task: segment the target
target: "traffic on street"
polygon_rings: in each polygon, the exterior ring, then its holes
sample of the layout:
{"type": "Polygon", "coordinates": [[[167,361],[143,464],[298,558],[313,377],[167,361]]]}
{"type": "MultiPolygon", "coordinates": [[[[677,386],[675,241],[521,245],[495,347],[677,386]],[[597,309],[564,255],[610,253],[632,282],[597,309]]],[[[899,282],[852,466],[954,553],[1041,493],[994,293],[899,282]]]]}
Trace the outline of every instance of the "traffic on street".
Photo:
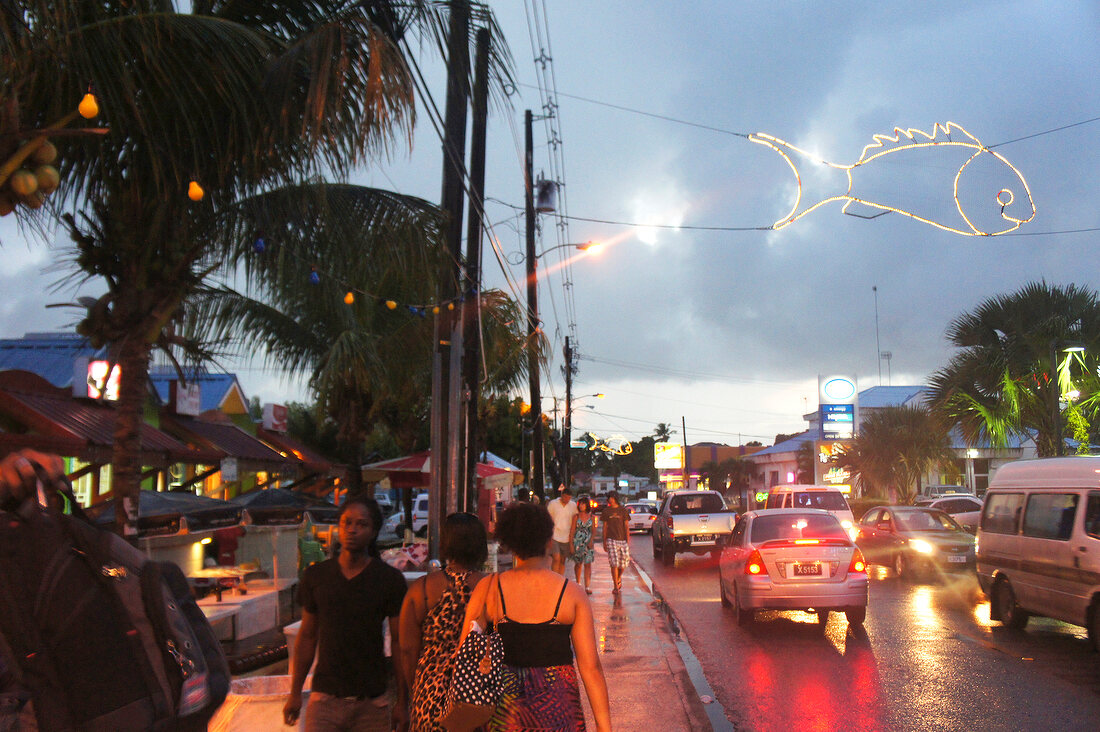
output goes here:
{"type": "Polygon", "coordinates": [[[891,566],[870,566],[867,615],[862,625],[850,623],[843,613],[830,613],[823,625],[816,612],[757,610],[754,622],[739,626],[735,610],[720,601],[718,562],[710,555],[678,554],[671,565],[653,557],[650,535],[634,535],[630,538],[633,561],[652,579],[654,591],[668,607],[733,729],[910,730],[1095,730],[1100,716],[1100,663],[1084,628],[1034,616],[1024,631],[1012,630],[989,618],[989,604],[972,571],[899,578],[891,566]]]}

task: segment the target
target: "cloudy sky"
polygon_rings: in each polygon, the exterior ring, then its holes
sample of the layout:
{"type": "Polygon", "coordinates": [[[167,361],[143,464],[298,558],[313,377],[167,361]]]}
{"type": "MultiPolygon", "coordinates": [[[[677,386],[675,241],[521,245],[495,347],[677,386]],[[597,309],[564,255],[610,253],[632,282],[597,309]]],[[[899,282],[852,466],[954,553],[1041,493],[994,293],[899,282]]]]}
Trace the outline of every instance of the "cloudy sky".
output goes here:
{"type": "MultiPolygon", "coordinates": [[[[517,64],[512,109],[489,120],[488,214],[505,266],[485,247],[486,284],[522,292],[523,250],[523,110],[544,114],[546,94],[553,98],[554,119],[535,124],[535,171],[564,183],[558,217],[541,216],[542,248],[594,239],[609,243],[600,254],[573,257],[562,248],[540,260],[540,315],[555,352],[543,385],[545,411],[564,399],[561,348],[564,336],[573,335],[580,356],[573,394],[605,393],[604,400],[580,399],[573,425],[607,437],[648,435],[659,421],[686,428],[688,442],[771,442],[776,433],[803,430],[803,414],[816,408],[818,374],[854,374],[860,386],[921,384],[952,355],[943,334],[951,319],[987,298],[1037,280],[1096,288],[1100,250],[1100,84],[1100,6],[1092,2],[754,3],[708,0],[673,4],[650,1],[491,1],[517,64]],[[956,228],[969,228],[956,206],[983,232],[1006,229],[997,196],[1010,216],[1029,217],[1028,188],[1036,209],[1034,219],[1006,236],[965,237],[894,212],[871,220],[843,214],[841,201],[823,205],[782,229],[767,228],[790,212],[799,193],[792,164],[802,180],[800,210],[848,190],[846,171],[819,164],[852,165],[875,138],[899,127],[927,132],[950,121],[962,126],[949,140],[991,147],[954,179],[974,150],[961,145],[896,150],[851,170],[852,194],[956,228]],[[749,133],[767,133],[801,149],[788,157],[749,139],[749,133]]],[[[64,327],[72,317],[43,305],[72,297],[42,292],[57,274],[41,274],[56,254],[5,236],[1,335],[64,327]]],[[[440,200],[440,144],[424,108],[412,151],[357,174],[359,182],[440,200]]],[[[300,388],[255,364],[239,365],[246,392],[268,402],[301,397],[300,388]]],[[[439,63],[420,59],[441,109],[445,93],[439,63]]]]}

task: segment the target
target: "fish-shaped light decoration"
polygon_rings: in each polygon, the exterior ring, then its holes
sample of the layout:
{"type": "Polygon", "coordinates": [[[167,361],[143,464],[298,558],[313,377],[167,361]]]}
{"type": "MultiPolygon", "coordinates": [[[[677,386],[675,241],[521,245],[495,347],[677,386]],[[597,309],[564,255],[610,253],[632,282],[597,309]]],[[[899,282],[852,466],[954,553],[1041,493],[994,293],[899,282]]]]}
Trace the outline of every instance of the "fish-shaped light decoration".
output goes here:
{"type": "Polygon", "coordinates": [[[836,201],[844,201],[842,212],[871,219],[893,211],[947,231],[968,236],[993,236],[1012,232],[1035,217],[1036,209],[1029,187],[1020,172],[1003,156],[981,143],[977,138],[955,123],[948,122],[944,124],[936,123],[930,134],[918,129],[895,128],[892,135],[874,135],[874,142],[865,146],[858,161],[848,165],[829,162],[774,136],[764,133],[754,133],[747,136],[751,141],[771,148],[781,155],[794,172],[798,185],[796,201],[788,214],[774,223],[771,228],[780,230],[821,206],[836,201]],[[860,168],[887,156],[920,151],[924,148],[940,148],[953,148],[961,161],[951,186],[952,196],[961,221],[935,220],[898,205],[872,200],[854,192],[860,168]],[[977,215],[968,215],[959,197],[960,180],[974,161],[995,162],[1008,181],[992,198],[993,210],[999,209],[1005,228],[993,231],[981,228],[973,222],[977,215]],[[846,173],[848,185],[844,193],[831,196],[806,207],[802,207],[802,178],[792,155],[802,156],[846,173]],[[849,210],[855,203],[878,211],[865,216],[849,210]]]}

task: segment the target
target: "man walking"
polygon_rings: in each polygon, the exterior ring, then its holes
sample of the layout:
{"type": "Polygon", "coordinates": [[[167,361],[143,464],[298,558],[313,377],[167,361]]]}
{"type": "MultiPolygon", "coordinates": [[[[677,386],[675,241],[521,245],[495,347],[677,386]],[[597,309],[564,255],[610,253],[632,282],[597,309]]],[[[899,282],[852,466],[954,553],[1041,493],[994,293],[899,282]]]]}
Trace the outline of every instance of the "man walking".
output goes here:
{"type": "Polygon", "coordinates": [[[552,570],[560,574],[565,574],[566,561],[572,554],[572,547],[570,541],[570,536],[574,517],[578,511],[577,505],[572,499],[572,492],[568,486],[559,486],[560,494],[558,498],[549,502],[547,508],[554,523],[552,539],[556,545],[552,557],[552,570]]]}
{"type": "Polygon", "coordinates": [[[608,557],[614,584],[614,593],[618,594],[621,590],[622,575],[623,571],[630,563],[630,555],[628,539],[629,513],[626,508],[620,505],[620,500],[617,492],[613,491],[608,494],[608,506],[602,513],[604,545],[608,557]]]}
{"type": "Polygon", "coordinates": [[[301,709],[303,684],[316,656],[317,660],[306,718],[307,732],[337,731],[388,732],[395,728],[404,729],[408,718],[406,689],[402,675],[396,674],[396,699],[392,704],[388,694],[382,625],[388,617],[392,649],[399,649],[398,618],[407,587],[402,573],[380,560],[375,542],[381,522],[381,512],[374,499],[358,496],[349,498],[341,510],[338,526],[341,548],[339,556],[306,568],[298,590],[302,608],[302,621],[295,649],[291,691],[283,710],[286,725],[295,724],[301,709]]]}

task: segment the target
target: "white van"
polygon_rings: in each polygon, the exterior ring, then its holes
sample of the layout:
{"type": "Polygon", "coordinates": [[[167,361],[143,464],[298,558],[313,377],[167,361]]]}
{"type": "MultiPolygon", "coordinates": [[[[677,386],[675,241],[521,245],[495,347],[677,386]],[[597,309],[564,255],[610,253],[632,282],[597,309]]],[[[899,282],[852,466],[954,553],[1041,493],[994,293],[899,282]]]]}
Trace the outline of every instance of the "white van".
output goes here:
{"type": "Polygon", "coordinates": [[[1008,627],[1022,629],[1032,613],[1085,627],[1094,646],[1100,651],[1100,457],[1066,457],[1016,461],[1003,466],[995,472],[988,489],[977,536],[977,576],[982,589],[990,598],[990,617],[1008,627]]]}
{"type": "Polygon", "coordinates": [[[774,486],[769,491],[765,508],[812,508],[826,510],[838,519],[853,542],[857,533],[854,516],[847,501],[845,494],[840,487],[833,485],[788,484],[774,486]]]}

